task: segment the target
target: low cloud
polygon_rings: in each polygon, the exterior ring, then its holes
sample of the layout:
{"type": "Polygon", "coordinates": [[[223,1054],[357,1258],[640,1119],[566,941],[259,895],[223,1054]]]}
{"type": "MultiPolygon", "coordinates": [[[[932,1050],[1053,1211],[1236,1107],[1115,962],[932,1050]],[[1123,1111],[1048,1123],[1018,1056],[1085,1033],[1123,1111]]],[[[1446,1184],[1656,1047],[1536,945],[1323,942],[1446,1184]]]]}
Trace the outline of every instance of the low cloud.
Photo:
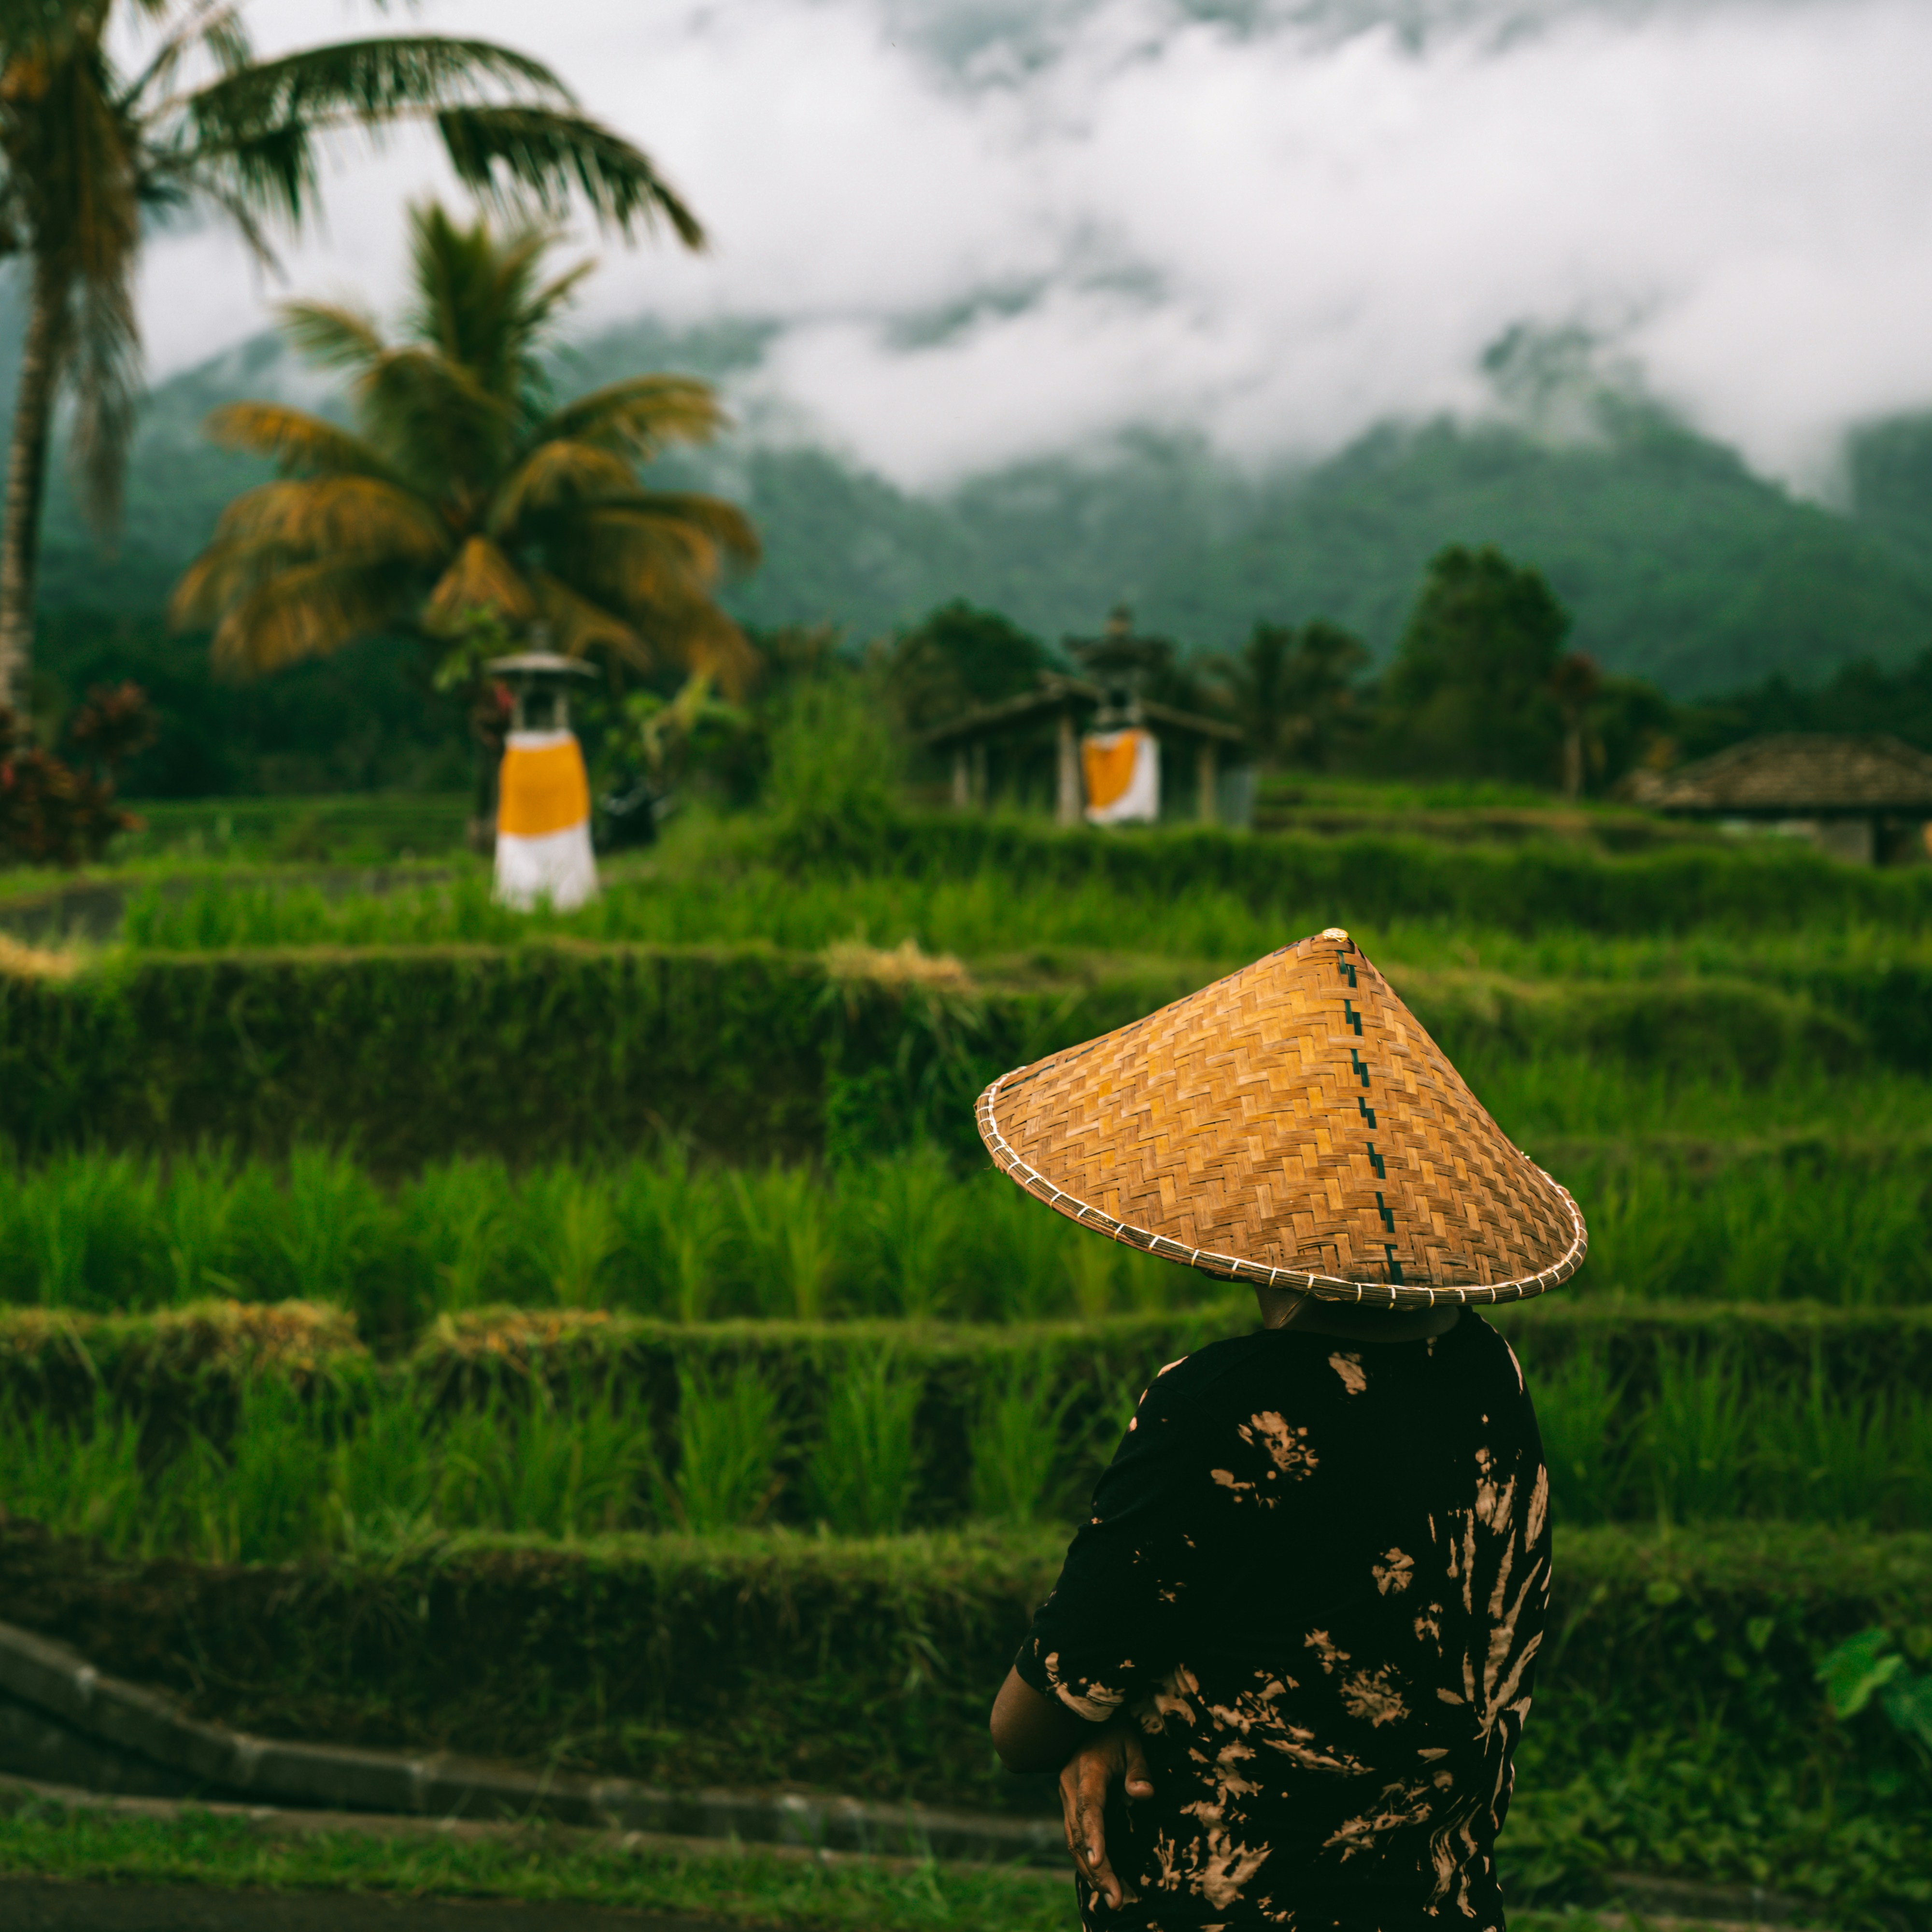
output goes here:
{"type": "MultiPolygon", "coordinates": [[[[1768,473],[1823,488],[1847,424],[1932,401],[1932,131],[1922,79],[1932,68],[1932,12],[1917,0],[1684,0],[1654,5],[1255,5],[1232,19],[1142,0],[1006,8],[972,0],[753,0],[640,9],[634,0],[580,0],[544,10],[502,0],[428,0],[424,26],[504,38],[550,58],[592,106],[644,144],[698,208],[716,239],[710,256],[607,245],[582,318],[587,328],[648,311],[675,324],[752,315],[778,325],[746,400],[911,488],[932,488],[1018,458],[1096,446],[1136,425],[1196,428],[1244,461],[1319,456],[1380,420],[1487,406],[1482,352],[1514,326],[1585,331],[1650,390],[1768,473]]],[[[392,299],[400,280],[401,201],[439,182],[428,150],[404,145],[379,160],[346,162],[328,183],[328,232],[290,255],[293,286],[392,299]]],[[[270,299],[226,236],[168,237],[152,254],[144,312],[157,367],[180,368],[262,326],[270,299]]],[[[264,42],[277,45],[350,27],[279,0],[259,12],[264,42]]]]}

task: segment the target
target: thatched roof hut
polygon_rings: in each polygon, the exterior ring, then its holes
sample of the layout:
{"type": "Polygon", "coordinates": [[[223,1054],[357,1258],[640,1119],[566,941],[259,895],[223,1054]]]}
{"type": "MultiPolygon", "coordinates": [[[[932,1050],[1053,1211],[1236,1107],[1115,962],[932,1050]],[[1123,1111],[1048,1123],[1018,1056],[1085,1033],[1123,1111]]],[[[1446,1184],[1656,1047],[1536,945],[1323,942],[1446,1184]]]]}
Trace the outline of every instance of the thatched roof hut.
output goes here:
{"type": "Polygon", "coordinates": [[[1671,815],[1724,820],[1766,821],[1808,832],[1822,848],[1847,860],[1868,863],[1923,859],[1927,854],[1926,827],[1932,824],[1932,757],[1889,735],[1782,734],[1755,738],[1671,773],[1646,775],[1635,794],[1639,802],[1671,815]]]}

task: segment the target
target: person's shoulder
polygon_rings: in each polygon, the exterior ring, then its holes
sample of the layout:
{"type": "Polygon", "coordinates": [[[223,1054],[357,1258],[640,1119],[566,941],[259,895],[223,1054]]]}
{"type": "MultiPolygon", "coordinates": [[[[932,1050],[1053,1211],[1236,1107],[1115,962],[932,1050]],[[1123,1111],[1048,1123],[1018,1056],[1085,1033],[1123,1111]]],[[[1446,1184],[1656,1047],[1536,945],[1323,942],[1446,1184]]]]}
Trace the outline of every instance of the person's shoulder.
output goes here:
{"type": "Polygon", "coordinates": [[[1217,1398],[1253,1372],[1262,1361],[1267,1348],[1264,1335],[1258,1331],[1212,1342],[1162,1366],[1141,1397],[1141,1412],[1177,1420],[1214,1406],[1217,1398]]]}
{"type": "Polygon", "coordinates": [[[1515,1394],[1523,1394],[1526,1384],[1520,1361],[1506,1336],[1472,1308],[1464,1308],[1454,1328],[1442,1340],[1453,1345],[1465,1362],[1507,1383],[1515,1394]]]}

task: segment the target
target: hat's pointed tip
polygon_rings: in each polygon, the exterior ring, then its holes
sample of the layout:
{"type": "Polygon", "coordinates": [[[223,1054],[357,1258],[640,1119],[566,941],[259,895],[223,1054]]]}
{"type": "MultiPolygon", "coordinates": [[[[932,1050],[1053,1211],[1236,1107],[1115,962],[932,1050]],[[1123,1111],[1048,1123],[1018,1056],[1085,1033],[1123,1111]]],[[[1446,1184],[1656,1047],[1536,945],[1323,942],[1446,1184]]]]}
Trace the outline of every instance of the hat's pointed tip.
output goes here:
{"type": "Polygon", "coordinates": [[[1346,941],[1350,936],[1346,928],[1332,926],[1324,930],[1319,936],[1323,940],[1346,941]]]}

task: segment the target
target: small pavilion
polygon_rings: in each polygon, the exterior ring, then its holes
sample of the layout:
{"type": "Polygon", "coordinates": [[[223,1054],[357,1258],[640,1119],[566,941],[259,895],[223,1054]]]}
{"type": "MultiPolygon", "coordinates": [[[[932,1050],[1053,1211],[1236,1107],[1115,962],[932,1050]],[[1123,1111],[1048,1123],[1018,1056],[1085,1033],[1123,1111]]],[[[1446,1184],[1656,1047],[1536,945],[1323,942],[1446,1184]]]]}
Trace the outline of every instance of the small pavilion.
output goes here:
{"type": "Polygon", "coordinates": [[[923,742],[936,752],[952,753],[952,800],[958,809],[983,808],[989,801],[989,754],[996,746],[1023,747],[1052,730],[1055,757],[1055,818],[1062,826],[1082,823],[1084,805],[1079,741],[1084,730],[1132,725],[1150,728],[1162,746],[1194,748],[1198,819],[1204,824],[1217,822],[1220,757],[1239,752],[1246,736],[1237,725],[1144,698],[1140,692],[1147,676],[1171,658],[1172,647],[1162,640],[1136,637],[1127,610],[1116,608],[1101,639],[1066,638],[1068,652],[1091,674],[1088,678],[1042,672],[1032,691],[968,712],[923,734],[923,742]]]}
{"type": "Polygon", "coordinates": [[[1921,862],[1932,854],[1932,758],[1888,734],[1781,734],[1754,738],[1673,772],[1646,775],[1633,794],[1635,801],[1670,815],[1710,820],[1765,823],[1810,838],[1820,849],[1846,862],[1870,865],[1921,862]]]}

